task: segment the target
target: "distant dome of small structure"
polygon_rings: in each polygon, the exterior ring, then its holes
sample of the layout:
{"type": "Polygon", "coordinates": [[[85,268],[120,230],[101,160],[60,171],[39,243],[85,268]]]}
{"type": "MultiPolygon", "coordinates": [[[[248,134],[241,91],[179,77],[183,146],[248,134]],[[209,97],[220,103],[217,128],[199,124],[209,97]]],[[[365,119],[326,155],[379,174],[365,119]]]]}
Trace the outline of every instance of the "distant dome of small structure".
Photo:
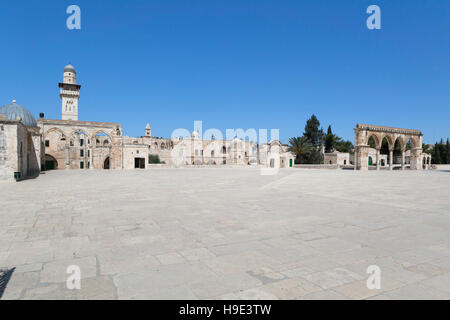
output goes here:
{"type": "Polygon", "coordinates": [[[0,107],[0,114],[4,115],[8,120],[13,121],[19,121],[24,125],[30,127],[36,127],[37,125],[36,119],[33,116],[30,111],[29,112],[26,108],[22,106],[17,104],[15,100],[13,100],[12,104],[7,105],[0,107]]]}
{"type": "Polygon", "coordinates": [[[197,139],[201,138],[200,137],[200,135],[198,131],[194,131],[192,134],[192,138],[197,139]]]}
{"type": "Polygon", "coordinates": [[[70,64],[69,64],[65,66],[64,71],[65,72],[71,72],[76,74],[76,71],[74,67],[70,64]]]}

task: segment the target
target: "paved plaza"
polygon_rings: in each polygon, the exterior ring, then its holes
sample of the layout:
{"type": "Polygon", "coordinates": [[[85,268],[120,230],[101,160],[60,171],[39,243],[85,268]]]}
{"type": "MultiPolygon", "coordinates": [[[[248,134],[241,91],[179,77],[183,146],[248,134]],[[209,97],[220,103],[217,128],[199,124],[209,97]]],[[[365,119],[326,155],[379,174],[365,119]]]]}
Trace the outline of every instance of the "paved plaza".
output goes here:
{"type": "Polygon", "coordinates": [[[282,169],[276,176],[262,176],[258,169],[207,168],[157,169],[141,171],[49,171],[37,179],[14,183],[0,183],[0,268],[10,277],[2,299],[450,299],[450,172],[426,171],[367,171],[282,169]],[[80,266],[82,279],[80,291],[66,289],[67,269],[70,265],[80,266]],[[381,270],[381,289],[369,290],[366,284],[369,265],[377,265],[381,270]]]}

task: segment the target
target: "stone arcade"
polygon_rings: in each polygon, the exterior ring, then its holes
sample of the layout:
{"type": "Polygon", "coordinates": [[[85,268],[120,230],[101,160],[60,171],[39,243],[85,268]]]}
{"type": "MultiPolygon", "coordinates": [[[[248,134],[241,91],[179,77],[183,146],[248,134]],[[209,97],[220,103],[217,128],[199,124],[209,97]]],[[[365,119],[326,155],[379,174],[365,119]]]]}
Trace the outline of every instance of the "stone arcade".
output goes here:
{"type": "Polygon", "coordinates": [[[388,166],[391,171],[395,168],[394,160],[394,148],[398,143],[401,154],[398,161],[401,169],[404,170],[408,164],[411,170],[416,170],[429,169],[431,165],[431,155],[422,153],[423,135],[420,130],[416,130],[396,128],[362,124],[357,124],[355,130],[355,158],[354,162],[356,170],[368,170],[372,162],[376,165],[376,169],[380,170],[382,163],[382,158],[381,151],[383,143],[387,144],[388,148],[388,155],[383,157],[388,160],[384,166],[388,166]],[[375,146],[375,155],[371,154],[370,139],[373,139],[375,146]],[[407,154],[409,158],[409,164],[406,160],[407,154]],[[409,146],[410,150],[406,150],[409,146]],[[374,155],[375,159],[372,158],[374,155]]]}

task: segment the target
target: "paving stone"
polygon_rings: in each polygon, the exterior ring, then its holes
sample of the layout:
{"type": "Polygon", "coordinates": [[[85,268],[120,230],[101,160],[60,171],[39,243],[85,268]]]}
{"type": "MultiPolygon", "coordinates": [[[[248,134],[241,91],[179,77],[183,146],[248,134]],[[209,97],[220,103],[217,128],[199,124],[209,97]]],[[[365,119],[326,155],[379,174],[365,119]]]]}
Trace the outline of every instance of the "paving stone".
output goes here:
{"type": "Polygon", "coordinates": [[[52,171],[34,180],[29,180],[2,188],[0,236],[0,267],[16,268],[3,297],[9,299],[159,299],[166,298],[219,299],[225,297],[240,299],[275,297],[282,299],[355,299],[448,298],[450,259],[450,223],[448,200],[448,176],[437,171],[417,172],[360,172],[333,170],[281,170],[275,177],[261,176],[258,169],[186,169],[155,169],[136,172],[108,171],[52,171]],[[363,285],[367,278],[366,270],[369,265],[378,265],[382,272],[382,293],[372,295],[366,292],[363,285]],[[65,288],[67,265],[81,263],[82,289],[75,293],[65,288]]]}
{"type": "Polygon", "coordinates": [[[172,264],[183,263],[187,261],[183,258],[183,256],[178,253],[165,253],[167,254],[157,255],[156,257],[163,265],[168,264],[172,264]]]}

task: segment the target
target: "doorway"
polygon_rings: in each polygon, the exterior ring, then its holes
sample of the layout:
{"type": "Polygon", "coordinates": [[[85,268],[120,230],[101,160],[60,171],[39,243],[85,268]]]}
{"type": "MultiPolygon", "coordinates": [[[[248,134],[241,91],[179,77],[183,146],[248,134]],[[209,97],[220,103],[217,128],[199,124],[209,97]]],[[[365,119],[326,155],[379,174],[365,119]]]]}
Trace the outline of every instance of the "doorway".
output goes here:
{"type": "Polygon", "coordinates": [[[54,170],[58,169],[58,165],[57,161],[53,156],[46,154],[45,157],[45,171],[54,170]]]}
{"type": "Polygon", "coordinates": [[[104,162],[104,166],[102,167],[106,170],[109,170],[110,168],[110,159],[111,158],[107,157],[104,162]]]}
{"type": "Polygon", "coordinates": [[[135,169],[145,169],[145,159],[143,158],[135,158],[135,169]]]}

